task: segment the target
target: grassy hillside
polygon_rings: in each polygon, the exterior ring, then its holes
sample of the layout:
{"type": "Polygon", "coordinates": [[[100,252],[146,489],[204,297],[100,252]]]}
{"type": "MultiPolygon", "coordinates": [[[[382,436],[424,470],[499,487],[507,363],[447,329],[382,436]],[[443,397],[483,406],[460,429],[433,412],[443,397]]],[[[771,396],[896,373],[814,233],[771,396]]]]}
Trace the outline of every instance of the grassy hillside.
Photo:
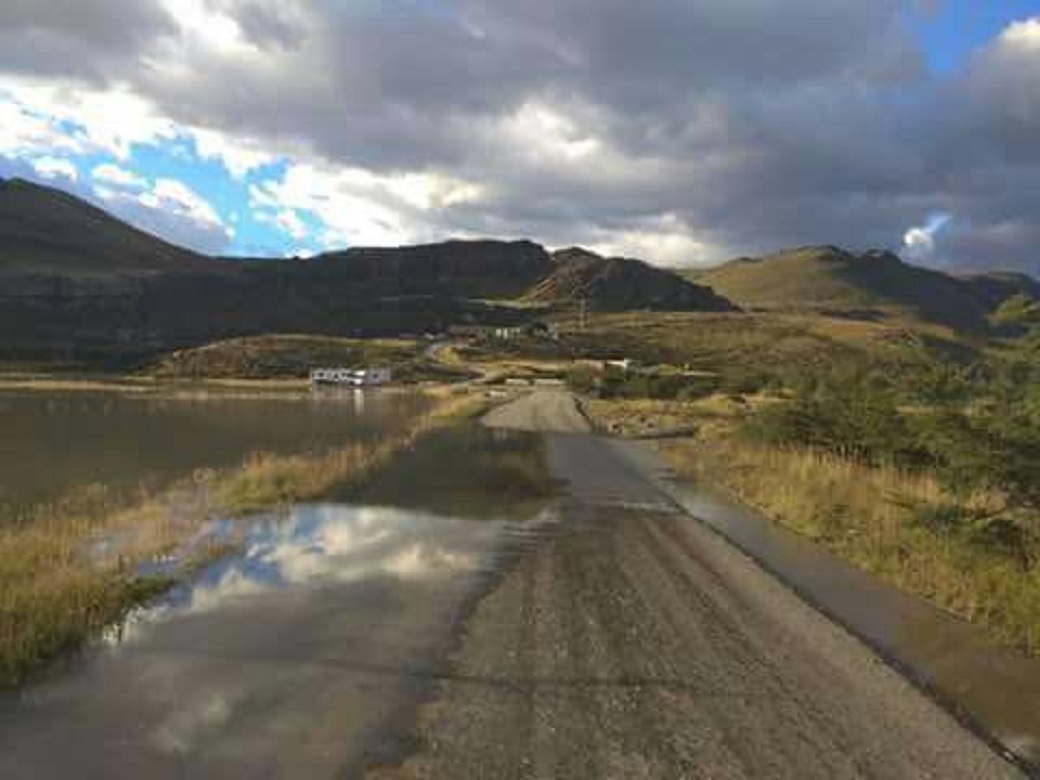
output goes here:
{"type": "Polygon", "coordinates": [[[391,363],[414,358],[418,351],[415,343],[401,340],[366,340],[300,335],[270,335],[226,340],[198,348],[178,351],[161,360],[151,371],[154,375],[175,378],[306,378],[313,366],[353,366],[368,363],[391,363]]]}
{"type": "Polygon", "coordinates": [[[14,271],[79,275],[139,274],[160,272],[223,269],[222,264],[175,246],[137,229],[78,198],[58,190],[17,179],[0,181],[0,272],[14,271]]]}
{"type": "Polygon", "coordinates": [[[758,309],[817,311],[866,318],[901,318],[979,332],[986,330],[986,319],[993,305],[962,279],[905,263],[892,253],[874,251],[857,255],[831,246],[797,248],[758,258],[740,258],[715,269],[691,274],[699,283],[706,284],[741,306],[758,309]]]}
{"type": "Polygon", "coordinates": [[[472,376],[462,368],[451,369],[425,357],[425,342],[403,339],[362,339],[286,334],[274,334],[224,340],[197,348],[181,350],[166,356],[145,369],[150,376],[166,379],[306,379],[313,367],[335,367],[388,366],[394,368],[396,381],[409,382],[428,380],[457,381],[472,376]]]}
{"type": "Polygon", "coordinates": [[[1012,327],[1024,329],[1036,328],[1040,327],[1040,300],[1023,293],[1019,293],[1002,302],[996,309],[991,318],[995,325],[1005,327],[1012,327]]]}
{"type": "Polygon", "coordinates": [[[842,363],[866,361],[894,366],[920,362],[939,355],[963,362],[978,356],[976,347],[955,337],[951,330],[936,326],[911,329],[893,323],[863,321],[810,314],[772,312],[751,314],[647,313],[600,314],[591,317],[584,331],[575,319],[561,323],[561,348],[574,356],[603,357],[631,357],[644,362],[686,365],[691,369],[715,372],[732,379],[779,377],[842,363]]]}

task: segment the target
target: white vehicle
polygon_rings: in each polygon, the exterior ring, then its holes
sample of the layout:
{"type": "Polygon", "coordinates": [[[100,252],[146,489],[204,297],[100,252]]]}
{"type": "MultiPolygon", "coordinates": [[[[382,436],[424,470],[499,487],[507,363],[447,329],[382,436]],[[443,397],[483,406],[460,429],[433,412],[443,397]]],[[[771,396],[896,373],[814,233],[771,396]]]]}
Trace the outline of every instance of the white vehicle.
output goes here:
{"type": "Polygon", "coordinates": [[[315,385],[326,384],[343,385],[357,387],[368,387],[384,385],[392,381],[393,376],[391,368],[378,368],[353,369],[343,368],[324,368],[312,369],[310,373],[310,382],[315,385]]]}

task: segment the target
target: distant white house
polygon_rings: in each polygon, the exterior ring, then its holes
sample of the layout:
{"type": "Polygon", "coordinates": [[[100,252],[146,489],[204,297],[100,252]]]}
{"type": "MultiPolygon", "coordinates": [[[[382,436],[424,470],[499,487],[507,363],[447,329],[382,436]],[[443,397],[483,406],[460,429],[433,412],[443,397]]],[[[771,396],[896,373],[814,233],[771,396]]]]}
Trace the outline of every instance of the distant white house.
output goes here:
{"type": "Polygon", "coordinates": [[[524,335],[525,329],[519,326],[462,325],[454,325],[449,328],[449,332],[452,336],[468,338],[491,339],[501,341],[509,341],[524,335]]]}
{"type": "Polygon", "coordinates": [[[321,368],[311,369],[310,378],[311,383],[317,385],[324,384],[343,385],[357,387],[368,387],[384,385],[392,381],[393,375],[391,368],[380,367],[376,368],[355,369],[341,368],[321,368]]]}

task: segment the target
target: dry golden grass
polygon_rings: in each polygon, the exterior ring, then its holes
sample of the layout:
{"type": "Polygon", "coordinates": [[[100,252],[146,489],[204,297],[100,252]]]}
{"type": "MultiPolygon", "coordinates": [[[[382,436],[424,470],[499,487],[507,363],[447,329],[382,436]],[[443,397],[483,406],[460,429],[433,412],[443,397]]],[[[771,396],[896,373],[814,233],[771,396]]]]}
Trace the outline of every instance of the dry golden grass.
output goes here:
{"type": "Polygon", "coordinates": [[[590,315],[585,329],[572,314],[558,317],[562,346],[578,355],[637,357],[645,363],[681,365],[728,375],[736,373],[784,373],[793,367],[820,368],[852,360],[867,360],[894,365],[920,359],[922,344],[932,351],[969,353],[974,347],[940,326],[916,323],[911,327],[901,322],[859,320],[811,314],[773,312],[740,314],[630,312],[590,315]]]}
{"type": "Polygon", "coordinates": [[[78,648],[105,627],[119,621],[131,607],[169,587],[175,577],[226,548],[223,540],[192,550],[171,575],[141,577],[140,565],[164,559],[180,549],[211,517],[235,515],[301,500],[316,499],[334,487],[359,481],[428,431],[480,412],[487,403],[478,396],[441,394],[432,410],[417,417],[404,431],[370,444],[358,444],[317,456],[252,455],[239,469],[201,475],[153,496],[142,496],[130,503],[98,486],[56,504],[37,508],[30,517],[0,527],[0,686],[16,684],[47,661],[78,648]]]}
{"type": "Polygon", "coordinates": [[[662,450],[680,471],[725,487],[735,496],[780,523],[807,536],[881,578],[991,630],[999,640],[1040,654],[1040,569],[966,539],[963,535],[934,532],[914,521],[908,505],[936,507],[960,503],[970,509],[997,509],[1001,503],[1000,496],[979,494],[965,500],[949,494],[932,477],[889,467],[871,467],[829,454],[797,449],[757,445],[724,435],[708,439],[663,442],[662,450]]]}
{"type": "Polygon", "coordinates": [[[678,431],[710,435],[729,428],[732,422],[750,409],[764,402],[763,396],[750,396],[737,399],[721,393],[692,401],[641,399],[583,399],[583,407],[599,428],[612,434],[627,437],[653,437],[678,431]]]}

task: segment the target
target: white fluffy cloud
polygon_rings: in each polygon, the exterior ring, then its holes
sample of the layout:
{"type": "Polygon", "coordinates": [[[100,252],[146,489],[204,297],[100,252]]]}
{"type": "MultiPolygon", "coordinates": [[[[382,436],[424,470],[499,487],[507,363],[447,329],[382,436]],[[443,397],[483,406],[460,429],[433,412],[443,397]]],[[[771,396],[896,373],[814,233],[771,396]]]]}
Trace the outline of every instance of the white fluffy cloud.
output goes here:
{"type": "MultiPolygon", "coordinates": [[[[146,181],[143,188],[134,185],[129,187],[113,182],[111,186],[103,184],[95,184],[95,192],[116,215],[158,235],[201,252],[216,253],[223,251],[234,235],[234,228],[224,223],[216,209],[204,198],[183,182],[168,178],[160,178],[150,185],[146,181]]],[[[116,178],[127,179],[117,172],[116,178]]]]}
{"type": "Polygon", "coordinates": [[[627,256],[641,258],[653,258],[656,263],[668,266],[694,265],[707,262],[713,257],[719,256],[720,249],[697,239],[675,215],[668,214],[653,219],[642,225],[607,233],[593,240],[590,245],[593,250],[608,256],[627,256]]]}
{"type": "Polygon", "coordinates": [[[56,150],[80,153],[106,153],[126,162],[134,145],[157,145],[182,141],[193,144],[200,158],[218,161],[235,177],[242,178],[251,171],[277,161],[281,156],[258,140],[238,137],[217,130],[175,122],[145,98],[120,87],[95,88],[78,86],[65,82],[47,83],[36,80],[4,78],[0,75],[0,154],[19,156],[35,152],[56,150]]]}
{"type": "Polygon", "coordinates": [[[272,211],[263,209],[257,211],[255,216],[259,221],[273,226],[285,233],[296,241],[301,241],[310,238],[310,231],[295,209],[285,209],[272,211]]]}
{"type": "Polygon", "coordinates": [[[0,155],[12,157],[28,157],[33,155],[60,152],[75,153],[85,151],[86,145],[83,139],[65,131],[55,117],[34,111],[9,96],[0,87],[0,155]]]}
{"type": "Polygon", "coordinates": [[[1040,53],[1040,16],[1015,22],[1008,26],[1000,37],[1001,44],[1016,49],[1033,53],[1040,53]]]}
{"type": "Polygon", "coordinates": [[[932,215],[925,224],[911,228],[904,234],[903,245],[906,254],[911,258],[917,260],[927,260],[935,252],[937,235],[951,222],[951,215],[941,213],[932,215]]]}
{"type": "Polygon", "coordinates": [[[181,131],[194,141],[198,153],[201,158],[217,160],[236,178],[241,179],[251,172],[280,160],[280,156],[255,141],[231,136],[225,133],[203,128],[192,128],[181,131]]]}
{"type": "Polygon", "coordinates": [[[414,173],[383,175],[360,169],[310,162],[289,166],[280,178],[270,179],[250,187],[250,204],[262,215],[288,229],[293,238],[303,238],[306,230],[299,220],[298,211],[314,215],[324,227],[317,241],[328,249],[347,245],[395,245],[436,239],[442,230],[439,220],[453,207],[478,199],[483,192],[480,186],[444,175],[414,173]]]}
{"type": "Polygon", "coordinates": [[[5,79],[3,85],[9,101],[21,112],[44,119],[49,127],[69,135],[78,149],[108,152],[121,160],[128,157],[132,145],[170,140],[177,136],[176,125],[154,108],[149,101],[125,88],[82,89],[67,81],[49,82],[27,79],[5,79]]]}
{"type": "Polygon", "coordinates": [[[31,159],[30,162],[37,174],[46,179],[57,180],[63,179],[74,182],[78,179],[78,170],[69,159],[45,156],[31,159]]]}
{"type": "Polygon", "coordinates": [[[146,187],[147,183],[144,178],[127,169],[111,163],[98,164],[93,170],[91,174],[94,181],[103,185],[129,189],[142,189],[146,187]]]}
{"type": "Polygon", "coordinates": [[[201,196],[184,183],[174,179],[162,178],[157,180],[153,188],[140,196],[140,201],[145,205],[152,208],[159,208],[185,217],[203,225],[222,226],[222,221],[213,207],[201,196]]]}

